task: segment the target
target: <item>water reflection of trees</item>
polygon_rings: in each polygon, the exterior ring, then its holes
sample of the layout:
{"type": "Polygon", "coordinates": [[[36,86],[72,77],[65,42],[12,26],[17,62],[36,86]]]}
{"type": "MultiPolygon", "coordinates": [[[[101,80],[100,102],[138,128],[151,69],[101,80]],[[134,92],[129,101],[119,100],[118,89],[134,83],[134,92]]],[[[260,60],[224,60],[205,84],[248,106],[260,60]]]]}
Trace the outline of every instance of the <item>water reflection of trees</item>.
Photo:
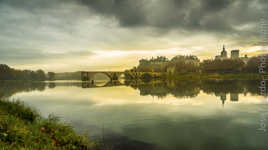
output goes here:
{"type": "Polygon", "coordinates": [[[236,98],[238,94],[242,94],[247,95],[248,93],[254,95],[260,95],[260,89],[259,91],[260,81],[250,80],[246,81],[238,80],[213,80],[197,81],[193,81],[187,80],[189,81],[152,81],[148,83],[133,81],[135,82],[126,82],[126,86],[127,85],[131,87],[140,91],[140,95],[146,95],[157,96],[160,98],[166,97],[169,94],[179,98],[195,97],[202,91],[207,94],[213,94],[222,98],[226,97],[226,94],[230,94],[232,99],[235,101],[236,98]]]}
{"type": "Polygon", "coordinates": [[[171,94],[176,97],[194,97],[198,95],[200,90],[199,87],[200,81],[186,81],[182,82],[176,81],[152,81],[148,83],[138,82],[131,82],[127,83],[127,85],[135,89],[136,89],[140,90],[140,95],[144,95],[142,96],[149,95],[156,96],[160,98],[166,97],[169,94],[171,94]]]}
{"type": "Polygon", "coordinates": [[[206,93],[209,94],[213,94],[218,95],[222,93],[233,93],[244,94],[246,95],[248,93],[255,95],[259,95],[260,93],[259,89],[260,81],[250,80],[229,80],[219,81],[215,80],[211,80],[209,81],[203,81],[201,85],[202,85],[201,89],[206,93]]]}
{"type": "Polygon", "coordinates": [[[168,85],[167,87],[170,91],[170,93],[174,96],[179,98],[182,97],[195,97],[199,94],[200,90],[200,83],[202,82],[198,81],[182,81],[184,82],[178,81],[169,81],[167,85],[168,85]]]}
{"type": "Polygon", "coordinates": [[[162,97],[166,97],[168,93],[170,93],[169,89],[165,87],[167,87],[167,86],[165,82],[152,82],[148,83],[140,84],[136,86],[140,91],[140,95],[144,96],[149,95],[156,96],[160,98],[162,97]]]}
{"type": "Polygon", "coordinates": [[[163,98],[170,94],[178,98],[190,98],[195,97],[202,91],[207,94],[213,94],[219,97],[224,101],[226,99],[226,95],[230,93],[230,99],[234,101],[238,101],[238,95],[241,94],[247,95],[248,94],[256,95],[260,95],[260,81],[250,80],[245,80],[241,81],[235,80],[210,80],[202,81],[194,80],[166,81],[154,80],[149,82],[135,81],[127,81],[123,84],[119,82],[109,82],[102,86],[98,86],[90,83],[76,82],[70,82],[48,83],[41,82],[7,81],[0,81],[0,98],[6,98],[11,96],[14,94],[21,92],[28,92],[36,90],[39,91],[43,91],[47,87],[52,89],[58,86],[71,86],[83,88],[90,88],[109,87],[125,85],[131,87],[140,91],[140,95],[144,96],[149,95],[158,97],[163,98]]]}
{"type": "Polygon", "coordinates": [[[44,91],[45,89],[45,83],[43,82],[35,82],[13,81],[0,81],[0,98],[7,98],[17,93],[24,92],[28,92],[37,90],[38,91],[44,91]]]}
{"type": "Polygon", "coordinates": [[[203,81],[201,85],[201,89],[206,93],[209,94],[213,94],[218,95],[222,93],[240,93],[244,92],[245,88],[245,86],[243,86],[242,82],[234,81],[228,80],[230,81],[217,81],[209,80],[207,81],[203,81]]]}

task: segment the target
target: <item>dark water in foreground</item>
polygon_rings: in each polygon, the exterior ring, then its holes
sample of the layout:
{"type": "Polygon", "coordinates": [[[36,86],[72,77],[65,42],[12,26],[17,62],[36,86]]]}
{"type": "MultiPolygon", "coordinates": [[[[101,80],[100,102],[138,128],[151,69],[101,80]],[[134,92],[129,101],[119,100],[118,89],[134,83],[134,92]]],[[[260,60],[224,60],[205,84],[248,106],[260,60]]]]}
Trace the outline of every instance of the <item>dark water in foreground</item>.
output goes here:
{"type": "Polygon", "coordinates": [[[158,81],[149,83],[126,82],[126,84],[118,83],[97,83],[97,87],[86,83],[74,82],[36,83],[10,82],[0,82],[0,97],[15,99],[19,99],[37,110],[45,117],[51,114],[58,116],[64,121],[72,125],[76,131],[85,134],[92,139],[102,139],[107,147],[122,148],[126,150],[130,149],[148,150],[152,149],[161,150],[226,150],[230,149],[235,150],[267,150],[268,146],[268,130],[265,132],[267,122],[265,119],[268,112],[268,99],[259,95],[259,81],[190,81],[162,82],[158,81]]]}

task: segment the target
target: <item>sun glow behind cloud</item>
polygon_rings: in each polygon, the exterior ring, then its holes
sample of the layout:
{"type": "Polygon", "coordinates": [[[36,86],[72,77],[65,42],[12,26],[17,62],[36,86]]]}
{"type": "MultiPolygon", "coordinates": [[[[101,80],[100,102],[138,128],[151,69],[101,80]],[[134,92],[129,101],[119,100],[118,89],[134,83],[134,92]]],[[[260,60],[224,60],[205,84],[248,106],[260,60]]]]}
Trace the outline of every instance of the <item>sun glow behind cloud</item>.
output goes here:
{"type": "Polygon", "coordinates": [[[186,50],[181,49],[181,50],[173,48],[172,49],[168,49],[150,50],[133,50],[129,51],[117,50],[112,50],[108,51],[100,50],[92,51],[95,55],[86,60],[90,70],[93,70],[89,67],[94,67],[97,70],[103,70],[105,67],[105,70],[110,71],[129,69],[138,64],[138,60],[143,58],[147,58],[148,59],[152,57],[160,56],[165,56],[169,58],[173,57],[177,55],[189,55],[193,52],[192,51],[186,50]]]}
{"type": "MultiPolygon", "coordinates": [[[[163,49],[151,50],[127,50],[129,51],[121,50],[92,50],[90,54],[85,53],[85,55],[81,54],[77,56],[73,55],[68,55],[65,57],[58,59],[55,58],[41,61],[37,64],[30,64],[16,65],[16,68],[21,69],[37,69],[42,68],[48,71],[60,72],[77,71],[122,71],[126,69],[130,69],[135,66],[137,66],[140,59],[149,59],[153,57],[161,56],[165,56],[170,59],[177,55],[197,55],[201,60],[205,59],[209,59],[213,58],[213,54],[218,51],[218,53],[221,49],[217,49],[213,52],[209,51],[205,51],[205,48],[200,46],[194,46],[190,49],[176,48],[163,49]]],[[[241,55],[247,54],[250,56],[254,56],[260,54],[264,52],[263,47],[256,46],[254,47],[250,47],[246,48],[241,51],[241,55]]],[[[228,49],[228,55],[230,55],[230,49],[228,49]]],[[[56,52],[55,55],[62,55],[56,52]]]]}

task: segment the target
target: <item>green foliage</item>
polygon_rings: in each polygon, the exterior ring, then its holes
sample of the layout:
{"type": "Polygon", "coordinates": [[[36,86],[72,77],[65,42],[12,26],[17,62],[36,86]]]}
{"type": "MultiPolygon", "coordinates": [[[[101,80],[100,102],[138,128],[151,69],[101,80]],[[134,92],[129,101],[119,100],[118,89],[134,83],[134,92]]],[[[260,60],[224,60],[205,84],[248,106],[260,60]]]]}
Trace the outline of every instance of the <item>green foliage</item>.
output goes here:
{"type": "Polygon", "coordinates": [[[152,78],[153,78],[150,74],[146,73],[142,75],[141,78],[144,82],[148,82],[152,80],[152,78]]]}
{"type": "Polygon", "coordinates": [[[44,71],[42,70],[33,71],[29,70],[17,70],[9,67],[9,66],[2,64],[0,64],[0,80],[27,80],[42,81],[46,80],[46,76],[44,71]]]}
{"type": "Polygon", "coordinates": [[[55,79],[55,75],[57,75],[53,72],[48,72],[48,75],[47,73],[48,77],[49,80],[54,80],[55,79]]]}
{"type": "Polygon", "coordinates": [[[34,150],[38,149],[47,150],[88,150],[93,148],[94,143],[90,142],[83,136],[75,133],[73,129],[70,126],[60,123],[58,118],[51,116],[46,119],[41,118],[37,113],[18,101],[11,102],[6,100],[1,100],[0,103],[0,147],[3,149],[21,149],[34,150]]]}
{"type": "Polygon", "coordinates": [[[145,59],[141,59],[139,62],[139,66],[136,68],[132,70],[136,70],[140,72],[164,72],[166,70],[166,66],[168,62],[168,59],[167,58],[162,56],[158,56],[157,58],[152,58],[149,60],[145,59]]]}
{"type": "Polygon", "coordinates": [[[172,59],[168,66],[169,68],[167,70],[169,71],[169,69],[170,68],[174,68],[173,72],[170,73],[177,74],[194,73],[198,73],[200,70],[199,59],[195,56],[184,56],[178,55],[180,56],[176,56],[173,58],[172,59]]]}
{"type": "MultiPolygon", "coordinates": [[[[260,62],[260,57],[252,57],[248,62],[247,66],[245,68],[246,71],[249,72],[254,73],[258,73],[258,69],[260,65],[261,61],[260,62]]],[[[268,59],[265,60],[268,61],[268,59]]]]}
{"type": "Polygon", "coordinates": [[[215,60],[204,60],[202,64],[202,69],[204,72],[211,73],[237,73],[242,71],[245,66],[245,64],[242,60],[238,59],[227,59],[219,60],[221,59],[217,59],[215,60]]]}
{"type": "Polygon", "coordinates": [[[252,73],[259,73],[261,69],[265,70],[266,61],[268,60],[268,55],[262,55],[257,57],[253,57],[246,60],[243,58],[231,59],[233,58],[227,59],[229,58],[223,59],[213,59],[205,60],[202,62],[195,56],[189,55],[191,56],[186,56],[178,55],[169,60],[165,57],[161,56],[147,60],[148,59],[141,59],[138,66],[130,70],[130,72],[158,72],[162,73],[167,72],[167,78],[174,78],[174,76],[182,76],[186,74],[191,74],[193,73],[197,75],[210,73],[209,74],[222,74],[247,73],[245,74],[252,73]]]}
{"type": "Polygon", "coordinates": [[[20,101],[15,101],[11,102],[2,100],[0,102],[0,109],[4,111],[8,114],[25,121],[32,122],[36,120],[39,116],[37,113],[28,107],[24,106],[24,104],[19,102],[20,101]]]}
{"type": "Polygon", "coordinates": [[[38,80],[39,80],[43,81],[46,80],[46,76],[44,71],[39,69],[39,71],[38,69],[35,73],[35,78],[33,79],[38,80]]]}

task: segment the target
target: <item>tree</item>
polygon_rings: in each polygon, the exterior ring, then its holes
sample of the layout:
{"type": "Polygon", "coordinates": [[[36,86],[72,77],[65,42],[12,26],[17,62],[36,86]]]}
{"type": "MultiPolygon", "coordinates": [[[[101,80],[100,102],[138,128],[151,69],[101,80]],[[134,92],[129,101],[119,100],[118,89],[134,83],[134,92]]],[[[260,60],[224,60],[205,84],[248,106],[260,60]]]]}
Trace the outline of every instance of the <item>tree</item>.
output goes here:
{"type": "Polygon", "coordinates": [[[243,61],[240,59],[227,59],[219,60],[221,59],[217,59],[215,60],[204,60],[202,64],[202,68],[203,72],[212,73],[234,73],[241,72],[243,69],[245,65],[243,61]]]}
{"type": "Polygon", "coordinates": [[[37,80],[42,81],[46,79],[46,78],[45,74],[43,70],[39,70],[35,72],[30,70],[19,70],[11,68],[7,65],[3,64],[0,64],[0,80],[37,80]]]}
{"type": "Polygon", "coordinates": [[[48,74],[48,80],[54,80],[55,76],[55,73],[53,72],[48,72],[47,76],[48,74]]]}
{"type": "Polygon", "coordinates": [[[0,64],[0,80],[8,80],[12,79],[12,77],[11,68],[8,66],[4,64],[0,64]]]}
{"type": "Polygon", "coordinates": [[[253,57],[251,58],[250,58],[245,68],[245,71],[251,73],[258,73],[260,64],[261,64],[260,57],[253,57]]]}
{"type": "Polygon", "coordinates": [[[169,61],[168,67],[174,67],[175,69],[175,73],[194,73],[199,72],[200,68],[199,69],[200,65],[200,60],[195,56],[189,55],[191,56],[185,56],[180,55],[173,57],[170,62],[169,61]]]}
{"type": "Polygon", "coordinates": [[[142,75],[141,78],[144,82],[150,82],[151,81],[153,77],[148,73],[146,73],[142,75]]]}
{"type": "Polygon", "coordinates": [[[36,80],[43,81],[46,79],[46,76],[44,71],[40,69],[36,71],[36,80]]]}

